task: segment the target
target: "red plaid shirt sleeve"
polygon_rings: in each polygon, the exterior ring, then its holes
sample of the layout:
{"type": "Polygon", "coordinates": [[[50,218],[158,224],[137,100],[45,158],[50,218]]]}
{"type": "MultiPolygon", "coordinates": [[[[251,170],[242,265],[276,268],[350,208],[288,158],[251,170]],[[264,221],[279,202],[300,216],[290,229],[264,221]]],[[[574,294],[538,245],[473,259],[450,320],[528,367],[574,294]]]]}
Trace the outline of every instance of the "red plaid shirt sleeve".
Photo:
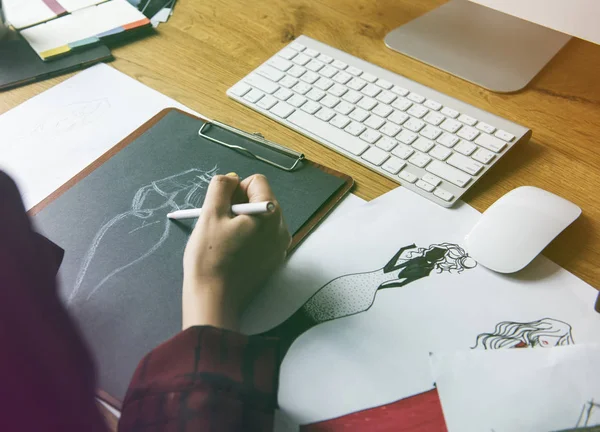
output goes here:
{"type": "Polygon", "coordinates": [[[272,431],[279,371],[279,343],[277,339],[258,336],[246,336],[233,332],[206,326],[201,326],[187,329],[156,348],[141,360],[134,374],[124,401],[119,426],[119,432],[140,431],[147,432],[162,431],[200,432],[205,431],[272,431]]]}

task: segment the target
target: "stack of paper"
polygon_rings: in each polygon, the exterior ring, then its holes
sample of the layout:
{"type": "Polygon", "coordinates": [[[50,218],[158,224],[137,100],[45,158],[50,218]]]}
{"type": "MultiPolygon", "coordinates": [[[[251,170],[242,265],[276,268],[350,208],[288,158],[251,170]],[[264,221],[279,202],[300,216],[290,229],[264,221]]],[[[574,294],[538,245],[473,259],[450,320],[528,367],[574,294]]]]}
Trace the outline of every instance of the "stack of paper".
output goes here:
{"type": "Polygon", "coordinates": [[[73,12],[86,7],[104,2],[105,0],[3,0],[7,21],[18,30],[48,21],[64,14],[73,12]]]}

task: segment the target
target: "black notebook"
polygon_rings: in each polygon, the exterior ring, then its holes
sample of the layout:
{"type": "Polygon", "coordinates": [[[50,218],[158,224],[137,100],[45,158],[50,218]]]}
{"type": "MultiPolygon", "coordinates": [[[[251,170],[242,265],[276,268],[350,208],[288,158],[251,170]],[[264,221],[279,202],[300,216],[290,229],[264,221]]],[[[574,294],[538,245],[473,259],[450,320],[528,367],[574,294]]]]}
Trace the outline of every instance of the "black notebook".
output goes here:
{"type": "MultiPolygon", "coordinates": [[[[214,175],[235,172],[243,178],[258,172],[266,175],[280,203],[295,244],[346,194],[352,185],[350,177],[305,161],[291,173],[198,136],[203,120],[171,108],[160,113],[33,210],[35,224],[42,233],[66,250],[59,276],[61,295],[81,329],[93,353],[97,365],[101,397],[116,407],[120,406],[132,374],[140,359],[149,351],[178,332],[181,327],[182,258],[185,245],[195,220],[169,221],[165,214],[179,208],[201,207],[210,178],[214,175]]],[[[220,138],[239,145],[247,145],[243,138],[224,133],[220,138]]]]}

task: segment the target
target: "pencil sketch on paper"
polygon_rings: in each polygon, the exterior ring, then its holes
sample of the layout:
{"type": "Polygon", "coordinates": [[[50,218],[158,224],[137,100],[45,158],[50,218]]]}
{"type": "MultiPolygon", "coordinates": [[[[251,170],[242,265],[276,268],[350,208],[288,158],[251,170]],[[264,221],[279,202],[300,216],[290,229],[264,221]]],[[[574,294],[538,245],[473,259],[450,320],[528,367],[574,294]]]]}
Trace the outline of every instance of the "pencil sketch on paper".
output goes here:
{"type": "Polygon", "coordinates": [[[483,333],[478,335],[473,349],[492,349],[511,348],[534,347],[550,347],[574,344],[571,326],[567,323],[556,319],[548,318],[544,318],[539,320],[531,322],[520,322],[504,321],[497,324],[493,332],[489,333],[483,333]]]}
{"type": "Polygon", "coordinates": [[[587,428],[595,426],[600,426],[600,403],[596,403],[592,398],[590,401],[586,402],[583,406],[575,427],[578,428],[587,428]]]}
{"type": "Polygon", "coordinates": [[[320,288],[306,303],[284,322],[263,334],[267,336],[276,336],[281,339],[283,355],[296,338],[309,329],[324,322],[349,316],[364,312],[372,306],[379,290],[402,287],[432,274],[451,273],[459,274],[468,269],[474,268],[477,264],[460,246],[452,243],[431,244],[427,249],[413,244],[402,247],[385,266],[375,271],[343,275],[332,280],[320,288]]]}
{"type": "Polygon", "coordinates": [[[111,278],[120,272],[142,261],[156,251],[168,238],[171,225],[166,216],[168,212],[183,209],[200,207],[205,195],[205,191],[212,177],[217,174],[218,166],[207,171],[194,168],[150,183],[138,189],[133,198],[130,209],[113,217],[99,228],[83,259],[75,281],[74,287],[68,298],[69,303],[85,288],[88,299],[111,278]],[[89,272],[96,262],[108,262],[114,254],[112,250],[114,244],[103,241],[107,235],[120,239],[120,244],[132,248],[125,263],[121,262],[114,263],[108,273],[99,275],[95,272],[89,272]]]}

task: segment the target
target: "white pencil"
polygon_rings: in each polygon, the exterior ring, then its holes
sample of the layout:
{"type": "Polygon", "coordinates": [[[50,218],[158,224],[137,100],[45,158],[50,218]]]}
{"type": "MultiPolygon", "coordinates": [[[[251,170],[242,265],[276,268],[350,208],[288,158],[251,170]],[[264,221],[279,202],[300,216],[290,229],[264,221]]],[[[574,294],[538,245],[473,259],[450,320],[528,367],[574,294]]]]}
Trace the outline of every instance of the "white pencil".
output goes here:
{"type": "MultiPolygon", "coordinates": [[[[272,202],[268,201],[262,202],[238,204],[232,205],[231,210],[234,215],[250,215],[267,213],[274,210],[275,206],[272,202]]],[[[194,218],[198,218],[201,213],[201,207],[196,209],[178,210],[167,214],[167,218],[176,220],[194,218]]]]}

